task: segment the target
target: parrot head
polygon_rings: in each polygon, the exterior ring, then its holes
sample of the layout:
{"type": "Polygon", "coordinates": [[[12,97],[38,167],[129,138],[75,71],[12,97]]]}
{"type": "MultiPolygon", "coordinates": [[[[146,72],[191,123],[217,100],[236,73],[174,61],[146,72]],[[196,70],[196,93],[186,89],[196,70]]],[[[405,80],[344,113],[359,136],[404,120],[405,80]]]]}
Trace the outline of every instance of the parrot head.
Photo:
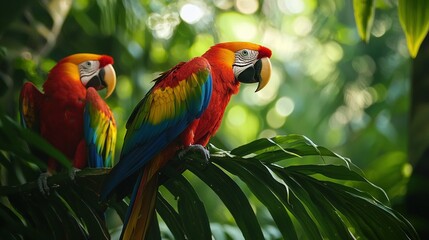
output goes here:
{"type": "Polygon", "coordinates": [[[245,42],[226,42],[215,45],[214,48],[220,48],[229,50],[229,52],[234,54],[233,58],[232,67],[235,79],[240,82],[245,83],[258,83],[258,88],[257,86],[256,92],[262,89],[266,86],[269,81],[271,73],[271,63],[269,59],[271,56],[271,50],[265,47],[256,44],[245,42]]]}
{"type": "Polygon", "coordinates": [[[57,76],[59,72],[62,76],[66,75],[70,79],[75,82],[79,82],[86,88],[92,87],[97,90],[101,90],[106,88],[106,98],[109,97],[115,88],[116,84],[116,76],[115,71],[112,65],[113,61],[112,56],[83,53],[77,54],[71,55],[63,59],[51,70],[50,75],[57,76]]]}

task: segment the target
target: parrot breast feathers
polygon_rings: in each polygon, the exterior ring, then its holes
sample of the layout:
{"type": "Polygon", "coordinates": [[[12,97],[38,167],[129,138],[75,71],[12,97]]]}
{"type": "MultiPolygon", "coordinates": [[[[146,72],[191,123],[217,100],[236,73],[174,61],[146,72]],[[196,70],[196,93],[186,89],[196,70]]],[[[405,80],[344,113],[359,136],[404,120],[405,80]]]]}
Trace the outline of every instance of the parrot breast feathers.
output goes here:
{"type": "Polygon", "coordinates": [[[212,92],[212,80],[210,64],[203,57],[197,57],[188,62],[179,64],[170,70],[162,74],[159,78],[155,79],[155,84],[151,89],[135,108],[127,123],[127,132],[125,137],[121,155],[121,159],[117,165],[113,168],[108,177],[101,195],[102,199],[107,197],[119,184],[140,169],[142,169],[151,159],[175,139],[195,120],[199,118],[209,104],[212,92]]]}

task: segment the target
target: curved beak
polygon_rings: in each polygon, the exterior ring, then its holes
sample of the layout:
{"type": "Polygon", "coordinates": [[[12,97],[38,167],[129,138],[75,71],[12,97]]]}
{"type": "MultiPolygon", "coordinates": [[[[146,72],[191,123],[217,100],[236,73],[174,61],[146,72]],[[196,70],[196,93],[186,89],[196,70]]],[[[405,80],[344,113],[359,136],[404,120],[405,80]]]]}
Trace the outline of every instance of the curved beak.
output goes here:
{"type": "Polygon", "coordinates": [[[111,95],[115,88],[116,84],[116,74],[114,69],[112,65],[110,63],[100,70],[100,77],[102,85],[105,87],[106,87],[106,95],[105,97],[106,99],[111,95]],[[103,74],[104,72],[104,76],[101,76],[103,74]]]}
{"type": "Polygon", "coordinates": [[[265,87],[269,81],[271,74],[271,63],[268,57],[264,57],[260,59],[254,64],[255,65],[250,66],[238,75],[237,79],[241,82],[246,83],[253,83],[258,82],[258,86],[255,92],[259,91],[265,87]]]}
{"type": "Polygon", "coordinates": [[[258,82],[259,82],[258,86],[255,92],[257,92],[265,87],[268,83],[270,79],[272,66],[271,67],[271,63],[268,57],[266,57],[260,59],[262,67],[261,68],[259,72],[258,82]]]}

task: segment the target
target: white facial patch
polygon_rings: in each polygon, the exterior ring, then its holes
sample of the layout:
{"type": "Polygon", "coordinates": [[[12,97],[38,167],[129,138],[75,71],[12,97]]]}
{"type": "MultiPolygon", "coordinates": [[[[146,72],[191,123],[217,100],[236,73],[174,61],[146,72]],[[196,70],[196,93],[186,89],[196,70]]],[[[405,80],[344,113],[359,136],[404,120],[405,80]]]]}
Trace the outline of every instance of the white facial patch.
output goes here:
{"type": "Polygon", "coordinates": [[[236,52],[235,53],[235,58],[233,66],[233,70],[234,74],[236,77],[245,70],[248,66],[253,65],[256,63],[259,52],[254,50],[243,49],[236,52]]]}
{"type": "Polygon", "coordinates": [[[98,74],[100,65],[99,61],[91,60],[89,61],[85,61],[78,65],[79,69],[80,77],[82,83],[85,87],[88,82],[94,75],[98,74]]]}

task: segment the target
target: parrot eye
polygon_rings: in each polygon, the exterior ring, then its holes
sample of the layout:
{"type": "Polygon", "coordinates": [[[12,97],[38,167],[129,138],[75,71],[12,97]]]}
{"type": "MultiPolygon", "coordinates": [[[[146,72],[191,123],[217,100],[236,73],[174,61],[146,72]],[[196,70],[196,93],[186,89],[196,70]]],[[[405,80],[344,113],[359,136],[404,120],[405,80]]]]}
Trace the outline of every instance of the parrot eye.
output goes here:
{"type": "Polygon", "coordinates": [[[256,51],[245,49],[236,52],[236,62],[247,62],[252,61],[256,59],[258,55],[258,52],[256,51]]]}
{"type": "Polygon", "coordinates": [[[84,62],[79,65],[79,69],[82,74],[82,71],[88,72],[93,71],[98,69],[100,64],[99,63],[98,61],[86,61],[84,62]]]}

